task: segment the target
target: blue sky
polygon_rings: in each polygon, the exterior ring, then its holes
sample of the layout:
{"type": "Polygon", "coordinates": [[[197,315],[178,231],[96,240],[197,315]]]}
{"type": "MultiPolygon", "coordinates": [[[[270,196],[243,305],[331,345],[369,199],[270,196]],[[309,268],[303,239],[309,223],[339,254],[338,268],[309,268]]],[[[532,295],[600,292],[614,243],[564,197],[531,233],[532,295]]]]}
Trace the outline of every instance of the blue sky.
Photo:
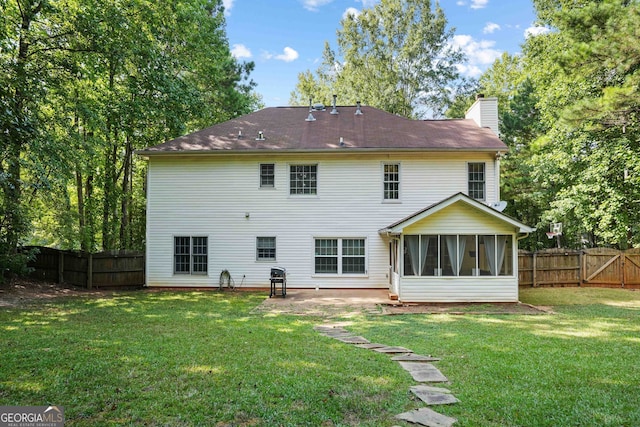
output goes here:
{"type": "MultiPolygon", "coordinates": [[[[266,106],[279,106],[288,105],[291,91],[295,88],[298,74],[306,70],[315,71],[320,62],[325,40],[337,51],[336,31],[340,26],[340,19],[348,12],[357,14],[362,9],[376,4],[379,0],[223,0],[226,12],[227,34],[232,54],[241,61],[255,61],[255,69],[250,75],[257,84],[256,91],[261,94],[266,106]]],[[[520,51],[520,46],[527,36],[545,30],[534,25],[535,15],[531,0],[441,0],[440,4],[443,9],[451,27],[455,27],[454,44],[466,52],[470,61],[459,69],[463,75],[477,77],[484,71],[505,51],[513,54],[520,51]]]]}

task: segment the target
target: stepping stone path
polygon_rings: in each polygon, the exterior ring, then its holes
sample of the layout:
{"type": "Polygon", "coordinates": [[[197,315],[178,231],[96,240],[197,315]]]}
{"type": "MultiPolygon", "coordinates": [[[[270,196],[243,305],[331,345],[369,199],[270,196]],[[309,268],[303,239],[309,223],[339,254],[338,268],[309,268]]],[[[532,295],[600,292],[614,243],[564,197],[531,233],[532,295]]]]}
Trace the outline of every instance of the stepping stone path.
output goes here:
{"type": "MultiPolygon", "coordinates": [[[[372,343],[362,336],[356,336],[340,326],[331,326],[321,325],[313,328],[321,334],[348,344],[352,344],[358,347],[372,350],[377,352],[392,355],[391,360],[396,361],[411,375],[415,381],[422,383],[440,383],[449,381],[431,362],[436,362],[441,359],[427,355],[419,355],[408,349],[403,347],[372,343]]],[[[396,419],[428,427],[450,427],[458,420],[439,413],[429,408],[420,408],[394,416],[396,419]]],[[[421,384],[410,387],[410,392],[426,404],[433,405],[455,404],[460,401],[445,388],[421,384]]]]}

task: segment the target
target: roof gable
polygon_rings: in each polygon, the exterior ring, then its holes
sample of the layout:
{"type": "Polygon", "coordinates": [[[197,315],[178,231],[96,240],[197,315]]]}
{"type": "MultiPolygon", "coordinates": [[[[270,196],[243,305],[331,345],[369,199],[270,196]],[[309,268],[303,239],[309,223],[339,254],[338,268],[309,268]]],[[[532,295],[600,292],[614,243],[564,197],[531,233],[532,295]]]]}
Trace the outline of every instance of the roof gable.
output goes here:
{"type": "Polygon", "coordinates": [[[270,107],[207,128],[143,150],[139,154],[148,155],[173,153],[178,154],[234,152],[287,151],[383,150],[424,150],[428,151],[451,150],[482,151],[507,151],[506,145],[488,128],[481,128],[472,119],[432,120],[411,120],[371,107],[360,107],[362,114],[355,114],[357,106],[344,107],[337,107],[339,114],[331,114],[329,109],[309,112],[308,107],[270,107]],[[308,122],[309,113],[315,120],[308,122]],[[261,131],[263,139],[257,137],[261,131]]]}
{"type": "Polygon", "coordinates": [[[449,207],[457,203],[463,203],[485,214],[493,217],[498,220],[516,228],[521,233],[529,233],[536,230],[496,210],[491,207],[472,198],[462,193],[458,193],[450,197],[423,209],[384,228],[378,231],[381,233],[401,234],[405,228],[417,223],[428,217],[449,207]]]}

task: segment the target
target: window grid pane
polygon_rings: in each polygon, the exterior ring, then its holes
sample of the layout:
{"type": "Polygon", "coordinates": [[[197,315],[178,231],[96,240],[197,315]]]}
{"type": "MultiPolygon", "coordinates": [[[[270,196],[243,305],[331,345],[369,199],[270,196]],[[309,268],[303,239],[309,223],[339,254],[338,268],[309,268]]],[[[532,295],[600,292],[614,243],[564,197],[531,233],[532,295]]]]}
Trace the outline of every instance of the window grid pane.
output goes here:
{"type": "Polygon", "coordinates": [[[342,239],[342,274],[365,274],[365,243],[364,239],[342,239]]]}
{"type": "Polygon", "coordinates": [[[338,274],[338,239],[315,239],[315,272],[321,274],[338,274]]]}
{"type": "Polygon", "coordinates": [[[275,177],[275,171],[274,164],[260,164],[260,187],[274,187],[275,177]]]}
{"type": "Polygon", "coordinates": [[[276,260],[276,237],[257,237],[257,241],[256,245],[257,255],[256,255],[258,260],[276,260]]]}
{"type": "Polygon", "coordinates": [[[190,237],[174,237],[174,273],[190,273],[190,237]]]}
{"type": "Polygon", "coordinates": [[[192,259],[193,264],[192,273],[207,273],[208,257],[208,237],[192,237],[192,250],[193,254],[192,259]]]}
{"type": "Polygon", "coordinates": [[[290,168],[290,194],[317,194],[317,165],[292,165],[290,168]]]}
{"type": "Polygon", "coordinates": [[[485,163],[468,163],[468,189],[469,197],[476,199],[483,200],[485,199],[485,163]]]}
{"type": "Polygon", "coordinates": [[[399,164],[384,164],[384,200],[399,200],[399,164]]]}

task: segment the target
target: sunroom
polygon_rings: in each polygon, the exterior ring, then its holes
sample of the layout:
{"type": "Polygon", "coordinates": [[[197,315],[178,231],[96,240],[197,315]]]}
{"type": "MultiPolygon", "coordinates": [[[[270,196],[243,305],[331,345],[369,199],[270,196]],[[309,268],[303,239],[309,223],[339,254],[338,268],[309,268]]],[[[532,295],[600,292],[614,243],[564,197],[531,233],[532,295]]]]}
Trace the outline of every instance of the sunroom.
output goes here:
{"type": "Polygon", "coordinates": [[[388,240],[390,255],[390,291],[398,296],[399,301],[406,302],[518,302],[517,242],[519,237],[531,233],[533,229],[466,195],[459,193],[380,230],[380,234],[388,240]]]}

